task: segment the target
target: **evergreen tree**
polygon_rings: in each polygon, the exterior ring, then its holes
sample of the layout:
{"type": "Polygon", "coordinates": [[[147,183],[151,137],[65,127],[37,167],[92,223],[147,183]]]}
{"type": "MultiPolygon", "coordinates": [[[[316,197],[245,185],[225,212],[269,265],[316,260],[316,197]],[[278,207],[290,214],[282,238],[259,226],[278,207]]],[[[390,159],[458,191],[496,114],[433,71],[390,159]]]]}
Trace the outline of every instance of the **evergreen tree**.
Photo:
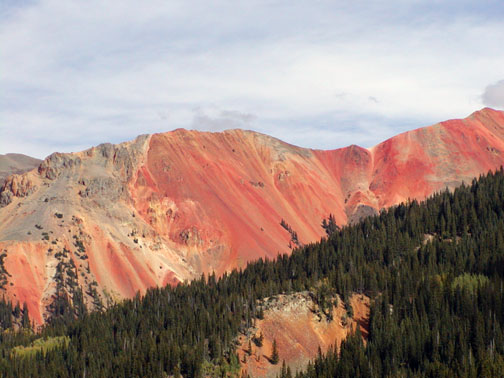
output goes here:
{"type": "Polygon", "coordinates": [[[272,353],[270,358],[270,362],[274,365],[278,364],[279,360],[279,356],[276,339],[273,340],[272,349],[272,353]]]}

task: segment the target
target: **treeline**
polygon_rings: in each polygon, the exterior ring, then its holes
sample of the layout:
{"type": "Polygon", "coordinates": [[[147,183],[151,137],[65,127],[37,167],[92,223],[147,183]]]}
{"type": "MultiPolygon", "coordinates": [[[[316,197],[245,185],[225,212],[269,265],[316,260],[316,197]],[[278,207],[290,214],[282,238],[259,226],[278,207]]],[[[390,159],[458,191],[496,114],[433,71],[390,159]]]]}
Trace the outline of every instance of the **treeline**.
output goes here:
{"type": "Polygon", "coordinates": [[[502,330],[504,323],[503,283],[504,265],[504,173],[500,171],[473,181],[471,186],[462,186],[453,193],[443,192],[420,204],[414,201],[394,207],[355,225],[338,228],[328,238],[293,251],[292,256],[282,255],[273,261],[261,260],[250,264],[242,271],[234,271],[219,279],[211,276],[177,286],[148,290],[144,297],[137,296],[102,312],[90,313],[74,311],[68,306],[60,306],[62,312],[36,336],[18,336],[11,332],[2,332],[0,347],[0,375],[5,376],[109,376],[114,377],[180,375],[186,376],[223,375],[237,371],[236,337],[240,331],[251,325],[262,312],[257,300],[271,295],[306,290],[316,287],[322,279],[345,299],[353,292],[365,293],[373,298],[368,342],[365,347],[359,335],[355,335],[342,344],[341,351],[332,350],[325,356],[320,355],[301,376],[473,376],[488,375],[503,376],[504,340],[502,330]],[[54,337],[67,335],[69,342],[28,358],[12,352],[14,345],[26,345],[37,337],[54,337]]]}

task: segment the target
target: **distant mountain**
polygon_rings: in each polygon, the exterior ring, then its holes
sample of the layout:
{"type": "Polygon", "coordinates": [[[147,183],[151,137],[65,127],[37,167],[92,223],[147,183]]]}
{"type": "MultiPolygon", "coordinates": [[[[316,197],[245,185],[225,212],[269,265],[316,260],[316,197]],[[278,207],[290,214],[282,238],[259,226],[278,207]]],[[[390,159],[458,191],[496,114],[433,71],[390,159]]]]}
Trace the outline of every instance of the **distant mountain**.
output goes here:
{"type": "Polygon", "coordinates": [[[300,148],[256,132],[237,130],[214,133],[181,130],[139,137],[133,141],[116,145],[104,144],[79,153],[66,154],[56,153],[45,159],[36,170],[9,177],[0,190],[0,250],[7,253],[2,266],[9,274],[2,290],[8,298],[28,303],[29,313],[38,324],[43,322],[57,290],[64,288],[71,296],[79,286],[83,288],[85,303],[91,308],[110,303],[156,285],[172,284],[213,272],[219,275],[235,267],[244,267],[247,261],[288,252],[297,245],[317,240],[326,233],[320,223],[332,213],[339,226],[408,199],[422,199],[436,191],[457,186],[504,164],[504,112],[485,108],[464,119],[448,121],[401,134],[369,149],[356,146],[326,151],[300,148]]]}
{"type": "Polygon", "coordinates": [[[37,167],[42,161],[38,159],[27,156],[22,154],[9,153],[2,156],[0,153],[0,186],[5,182],[6,177],[12,174],[21,174],[37,167]]]}

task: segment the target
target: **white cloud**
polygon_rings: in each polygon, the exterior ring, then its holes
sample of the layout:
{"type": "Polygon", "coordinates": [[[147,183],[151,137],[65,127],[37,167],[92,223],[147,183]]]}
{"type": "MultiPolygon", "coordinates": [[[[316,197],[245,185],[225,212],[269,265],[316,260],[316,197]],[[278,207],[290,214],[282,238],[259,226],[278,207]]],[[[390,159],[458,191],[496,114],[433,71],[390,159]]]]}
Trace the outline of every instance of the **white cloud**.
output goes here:
{"type": "Polygon", "coordinates": [[[488,106],[496,107],[502,109],[504,108],[504,80],[501,80],[496,83],[487,86],[482,96],[483,103],[488,106]]]}
{"type": "Polygon", "coordinates": [[[0,153],[21,151],[41,158],[55,150],[69,151],[108,141],[117,142],[134,138],[138,134],[166,131],[180,127],[214,130],[239,127],[251,128],[306,147],[334,148],[353,143],[370,146],[408,127],[417,127],[449,118],[466,116],[489,101],[480,95],[482,88],[502,77],[504,35],[503,6],[497,1],[439,1],[271,2],[138,1],[128,0],[104,1],[42,0],[16,7],[7,7],[0,20],[0,153]]]}
{"type": "Polygon", "coordinates": [[[252,124],[256,118],[254,115],[235,111],[229,111],[223,110],[221,111],[215,108],[209,109],[197,109],[195,112],[192,124],[193,129],[204,131],[221,131],[231,129],[252,129],[252,124]]]}

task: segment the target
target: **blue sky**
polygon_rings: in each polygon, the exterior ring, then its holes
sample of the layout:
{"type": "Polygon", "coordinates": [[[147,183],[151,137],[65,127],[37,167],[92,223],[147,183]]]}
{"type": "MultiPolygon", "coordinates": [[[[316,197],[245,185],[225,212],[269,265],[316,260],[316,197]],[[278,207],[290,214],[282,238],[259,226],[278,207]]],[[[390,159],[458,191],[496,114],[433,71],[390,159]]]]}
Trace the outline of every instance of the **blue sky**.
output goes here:
{"type": "Polygon", "coordinates": [[[0,0],[0,153],[18,152],[41,158],[55,151],[78,151],[100,143],[127,141],[140,134],[168,131],[180,127],[213,131],[235,128],[254,129],[300,146],[327,149],[353,144],[369,147],[403,131],[451,118],[461,118],[485,106],[504,109],[504,6],[502,1],[393,1],[197,1],[63,0],[24,1],[0,0]]]}

